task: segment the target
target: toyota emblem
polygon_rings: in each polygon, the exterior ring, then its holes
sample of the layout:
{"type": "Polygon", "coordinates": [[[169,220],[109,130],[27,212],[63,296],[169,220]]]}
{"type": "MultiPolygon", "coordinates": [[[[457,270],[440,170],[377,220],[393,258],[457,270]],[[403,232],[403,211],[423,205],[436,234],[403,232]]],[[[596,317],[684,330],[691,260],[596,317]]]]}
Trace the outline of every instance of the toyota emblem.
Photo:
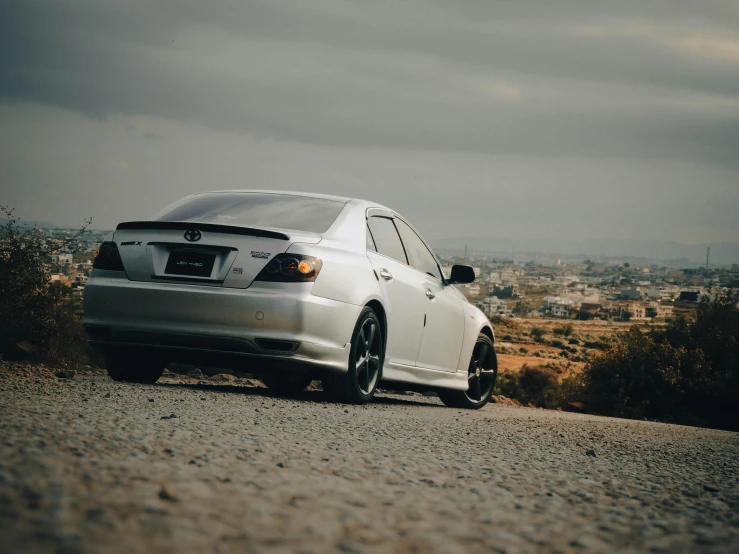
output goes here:
{"type": "Polygon", "coordinates": [[[185,239],[190,242],[195,242],[201,239],[202,235],[200,231],[196,229],[190,229],[186,231],[185,230],[184,237],[185,239]]]}

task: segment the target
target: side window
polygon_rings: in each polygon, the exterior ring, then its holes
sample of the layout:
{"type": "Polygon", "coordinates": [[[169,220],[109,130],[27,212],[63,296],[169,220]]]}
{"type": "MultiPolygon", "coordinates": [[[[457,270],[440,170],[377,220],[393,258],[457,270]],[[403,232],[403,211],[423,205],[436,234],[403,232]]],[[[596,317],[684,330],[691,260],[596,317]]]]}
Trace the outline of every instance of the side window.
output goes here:
{"type": "Polygon", "coordinates": [[[405,264],[408,262],[399,236],[392,219],[382,217],[374,216],[369,218],[368,225],[378,253],[389,257],[405,264]]]}
{"type": "Polygon", "coordinates": [[[437,263],[430,251],[416,233],[405,223],[398,219],[394,219],[395,223],[404,245],[409,258],[410,265],[421,272],[428,274],[440,280],[442,279],[437,263]]]}
{"type": "Polygon", "coordinates": [[[372,235],[368,225],[366,231],[366,246],[367,250],[377,252],[377,249],[372,236],[372,235]]]}

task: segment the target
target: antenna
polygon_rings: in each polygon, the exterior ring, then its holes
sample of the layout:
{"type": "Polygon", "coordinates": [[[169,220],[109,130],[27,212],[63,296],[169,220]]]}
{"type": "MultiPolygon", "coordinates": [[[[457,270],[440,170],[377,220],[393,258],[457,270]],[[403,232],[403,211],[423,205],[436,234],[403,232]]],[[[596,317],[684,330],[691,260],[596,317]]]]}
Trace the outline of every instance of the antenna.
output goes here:
{"type": "Polygon", "coordinates": [[[707,269],[709,268],[710,254],[710,247],[711,246],[707,247],[706,257],[706,261],[705,268],[707,269]]]}
{"type": "Polygon", "coordinates": [[[512,246],[512,264],[515,265],[515,243],[513,243],[512,246]]]}

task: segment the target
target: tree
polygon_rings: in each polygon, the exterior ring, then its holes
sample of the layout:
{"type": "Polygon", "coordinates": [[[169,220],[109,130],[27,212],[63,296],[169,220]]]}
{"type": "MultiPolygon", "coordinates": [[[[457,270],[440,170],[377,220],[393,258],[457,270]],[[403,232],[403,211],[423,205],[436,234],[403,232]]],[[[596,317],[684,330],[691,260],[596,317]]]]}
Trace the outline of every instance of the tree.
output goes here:
{"type": "Polygon", "coordinates": [[[39,361],[66,366],[78,365],[84,361],[86,349],[78,300],[72,297],[70,288],[58,283],[51,284],[46,261],[53,254],[65,248],[85,231],[90,222],[86,222],[75,235],[64,239],[50,239],[19,225],[12,209],[0,205],[0,213],[7,215],[7,221],[0,229],[0,304],[3,316],[0,320],[0,354],[7,359],[32,353],[39,361]]]}
{"type": "Polygon", "coordinates": [[[533,311],[533,307],[531,303],[526,300],[519,300],[515,305],[512,311],[513,315],[523,316],[527,315],[533,311]]]}

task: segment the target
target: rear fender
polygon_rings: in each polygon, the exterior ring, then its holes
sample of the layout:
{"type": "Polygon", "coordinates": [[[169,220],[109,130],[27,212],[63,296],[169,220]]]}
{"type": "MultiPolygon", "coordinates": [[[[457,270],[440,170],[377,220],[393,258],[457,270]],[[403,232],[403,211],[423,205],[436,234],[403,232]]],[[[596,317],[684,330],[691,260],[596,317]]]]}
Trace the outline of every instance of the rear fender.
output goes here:
{"type": "Polygon", "coordinates": [[[381,294],[377,279],[370,263],[365,253],[348,251],[342,246],[332,244],[332,241],[325,240],[319,245],[311,245],[300,243],[294,243],[287,252],[318,257],[323,261],[322,268],[311,290],[312,295],[359,306],[365,305],[368,300],[374,298],[381,299],[381,294]]]}

